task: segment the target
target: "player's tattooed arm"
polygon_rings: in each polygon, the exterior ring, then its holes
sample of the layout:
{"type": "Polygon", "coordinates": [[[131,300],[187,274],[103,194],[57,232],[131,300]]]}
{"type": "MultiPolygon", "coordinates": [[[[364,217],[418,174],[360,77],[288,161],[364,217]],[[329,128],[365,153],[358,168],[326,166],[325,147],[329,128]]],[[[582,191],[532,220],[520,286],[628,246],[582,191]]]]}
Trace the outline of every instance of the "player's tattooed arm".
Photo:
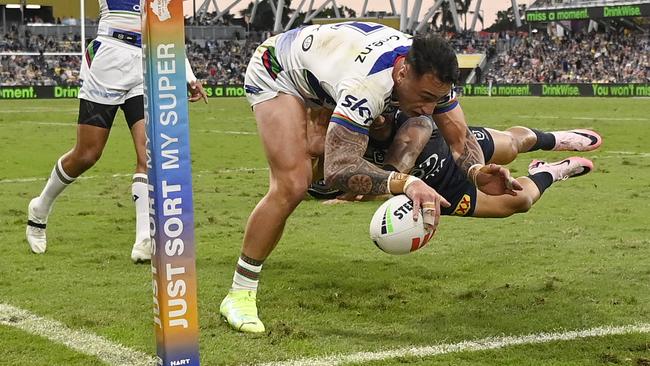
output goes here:
{"type": "Polygon", "coordinates": [[[464,115],[459,105],[457,107],[447,112],[439,114],[434,114],[433,118],[437,125],[442,135],[449,146],[455,161],[462,171],[467,174],[470,167],[478,164],[483,165],[485,162],[483,152],[478,142],[473,134],[469,129],[466,123],[464,115]]]}
{"type": "Polygon", "coordinates": [[[408,119],[398,130],[389,148],[384,161],[384,166],[395,168],[398,172],[408,173],[414,166],[418,156],[422,151],[429,140],[433,131],[433,121],[427,116],[420,116],[408,119]]]}
{"type": "Polygon", "coordinates": [[[457,151],[452,151],[456,164],[467,174],[471,166],[478,164],[484,165],[484,156],[481,148],[473,133],[467,127],[464,142],[461,149],[457,151]]]}
{"type": "Polygon", "coordinates": [[[387,181],[390,173],[374,166],[362,158],[369,140],[366,135],[352,131],[347,128],[331,122],[325,140],[325,151],[324,170],[326,183],[329,187],[356,194],[370,194],[375,195],[388,193],[387,181]]]}

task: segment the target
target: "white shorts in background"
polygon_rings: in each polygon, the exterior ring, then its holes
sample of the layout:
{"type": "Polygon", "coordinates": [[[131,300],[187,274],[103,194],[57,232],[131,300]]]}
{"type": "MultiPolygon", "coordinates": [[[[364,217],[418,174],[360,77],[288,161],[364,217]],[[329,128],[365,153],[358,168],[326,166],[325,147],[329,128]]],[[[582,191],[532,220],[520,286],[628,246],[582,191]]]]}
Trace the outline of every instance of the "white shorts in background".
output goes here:
{"type": "Polygon", "coordinates": [[[85,52],[79,77],[83,80],[78,98],[102,104],[113,105],[121,105],[129,98],[143,94],[142,53],[141,48],[133,46],[107,36],[99,36],[90,43],[85,52]]]}
{"type": "Polygon", "coordinates": [[[275,46],[278,35],[268,39],[256,49],[246,69],[244,85],[247,99],[251,106],[275,98],[279,92],[292,95],[304,100],[289,77],[289,73],[282,68],[275,54],[275,46]]]}

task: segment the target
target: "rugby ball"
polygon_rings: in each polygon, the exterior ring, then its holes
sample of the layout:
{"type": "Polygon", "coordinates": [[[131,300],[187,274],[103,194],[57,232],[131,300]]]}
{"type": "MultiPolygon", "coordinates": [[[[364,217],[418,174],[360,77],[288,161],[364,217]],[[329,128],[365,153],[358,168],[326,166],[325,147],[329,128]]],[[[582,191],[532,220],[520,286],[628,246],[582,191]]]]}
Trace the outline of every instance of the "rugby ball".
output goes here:
{"type": "Polygon", "coordinates": [[[407,254],[425,246],[434,234],[425,229],[422,217],[422,211],[420,210],[418,221],[413,221],[413,202],[405,195],[399,195],[391,198],[384,202],[375,212],[370,223],[369,231],[371,239],[378,248],[387,253],[397,255],[407,254]]]}

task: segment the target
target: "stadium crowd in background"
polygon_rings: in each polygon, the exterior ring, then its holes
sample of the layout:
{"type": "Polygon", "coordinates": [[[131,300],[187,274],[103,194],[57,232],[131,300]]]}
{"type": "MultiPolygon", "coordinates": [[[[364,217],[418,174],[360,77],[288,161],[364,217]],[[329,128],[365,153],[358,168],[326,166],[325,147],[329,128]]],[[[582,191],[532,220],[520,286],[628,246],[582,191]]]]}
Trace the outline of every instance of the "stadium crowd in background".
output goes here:
{"type": "MultiPolygon", "coordinates": [[[[78,77],[81,59],[77,56],[35,56],[13,55],[0,57],[0,85],[10,86],[15,85],[79,85],[78,77]]],[[[26,30],[24,37],[20,37],[17,29],[13,26],[0,41],[0,52],[79,52],[79,37],[65,35],[58,39],[52,36],[35,35],[26,30]]]]}
{"type": "MultiPolygon", "coordinates": [[[[544,33],[507,32],[495,33],[479,32],[445,33],[445,37],[453,46],[457,53],[486,53],[488,58],[493,60],[487,70],[483,70],[484,79],[478,82],[514,83],[650,83],[650,43],[647,34],[625,30],[621,32],[594,33],[577,33],[561,37],[544,33]]],[[[208,84],[224,85],[241,85],[249,58],[257,45],[259,37],[255,34],[253,39],[239,40],[187,40],[188,57],[199,79],[208,84]]],[[[77,56],[1,56],[0,61],[0,85],[79,85],[78,74],[81,59],[77,56]]],[[[27,31],[21,38],[16,28],[12,28],[0,41],[0,52],[79,52],[79,36],[65,35],[58,39],[53,36],[33,35],[27,31]]]]}
{"type": "Polygon", "coordinates": [[[603,33],[577,33],[568,37],[559,37],[540,32],[525,36],[507,52],[498,56],[485,79],[499,83],[650,83],[650,43],[647,34],[626,31],[618,33],[611,32],[603,33]]]}
{"type": "Polygon", "coordinates": [[[205,83],[215,85],[242,85],[248,61],[258,44],[246,41],[205,41],[202,46],[199,42],[193,42],[187,39],[187,52],[188,58],[192,66],[196,73],[197,78],[205,83]]]}
{"type": "Polygon", "coordinates": [[[218,13],[216,12],[210,12],[202,15],[198,15],[195,19],[195,17],[191,17],[185,18],[185,25],[211,26],[212,25],[229,25],[230,23],[227,18],[223,18],[216,20],[218,13]]]}

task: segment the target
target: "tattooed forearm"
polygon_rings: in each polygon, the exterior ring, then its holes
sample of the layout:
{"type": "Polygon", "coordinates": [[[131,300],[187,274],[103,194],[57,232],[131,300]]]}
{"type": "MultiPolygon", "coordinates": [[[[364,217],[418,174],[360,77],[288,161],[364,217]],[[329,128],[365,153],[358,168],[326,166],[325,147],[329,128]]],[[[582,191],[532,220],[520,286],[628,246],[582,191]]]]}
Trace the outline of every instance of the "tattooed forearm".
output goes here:
{"type": "Polygon", "coordinates": [[[384,164],[394,166],[398,171],[407,173],[412,169],[419,155],[429,140],[433,131],[433,122],[429,117],[422,116],[410,118],[399,128],[387,152],[384,164]]]}
{"type": "Polygon", "coordinates": [[[367,147],[368,139],[366,135],[360,134],[334,123],[330,123],[325,142],[325,156],[324,169],[326,184],[330,187],[357,194],[370,194],[375,195],[388,193],[387,182],[389,173],[378,168],[363,159],[363,155],[367,147]]]}
{"type": "Polygon", "coordinates": [[[463,147],[456,152],[452,146],[452,151],[456,164],[460,167],[463,172],[467,173],[470,167],[475,164],[484,164],[484,156],[481,148],[473,133],[467,127],[464,142],[465,143],[458,145],[463,147]]]}

